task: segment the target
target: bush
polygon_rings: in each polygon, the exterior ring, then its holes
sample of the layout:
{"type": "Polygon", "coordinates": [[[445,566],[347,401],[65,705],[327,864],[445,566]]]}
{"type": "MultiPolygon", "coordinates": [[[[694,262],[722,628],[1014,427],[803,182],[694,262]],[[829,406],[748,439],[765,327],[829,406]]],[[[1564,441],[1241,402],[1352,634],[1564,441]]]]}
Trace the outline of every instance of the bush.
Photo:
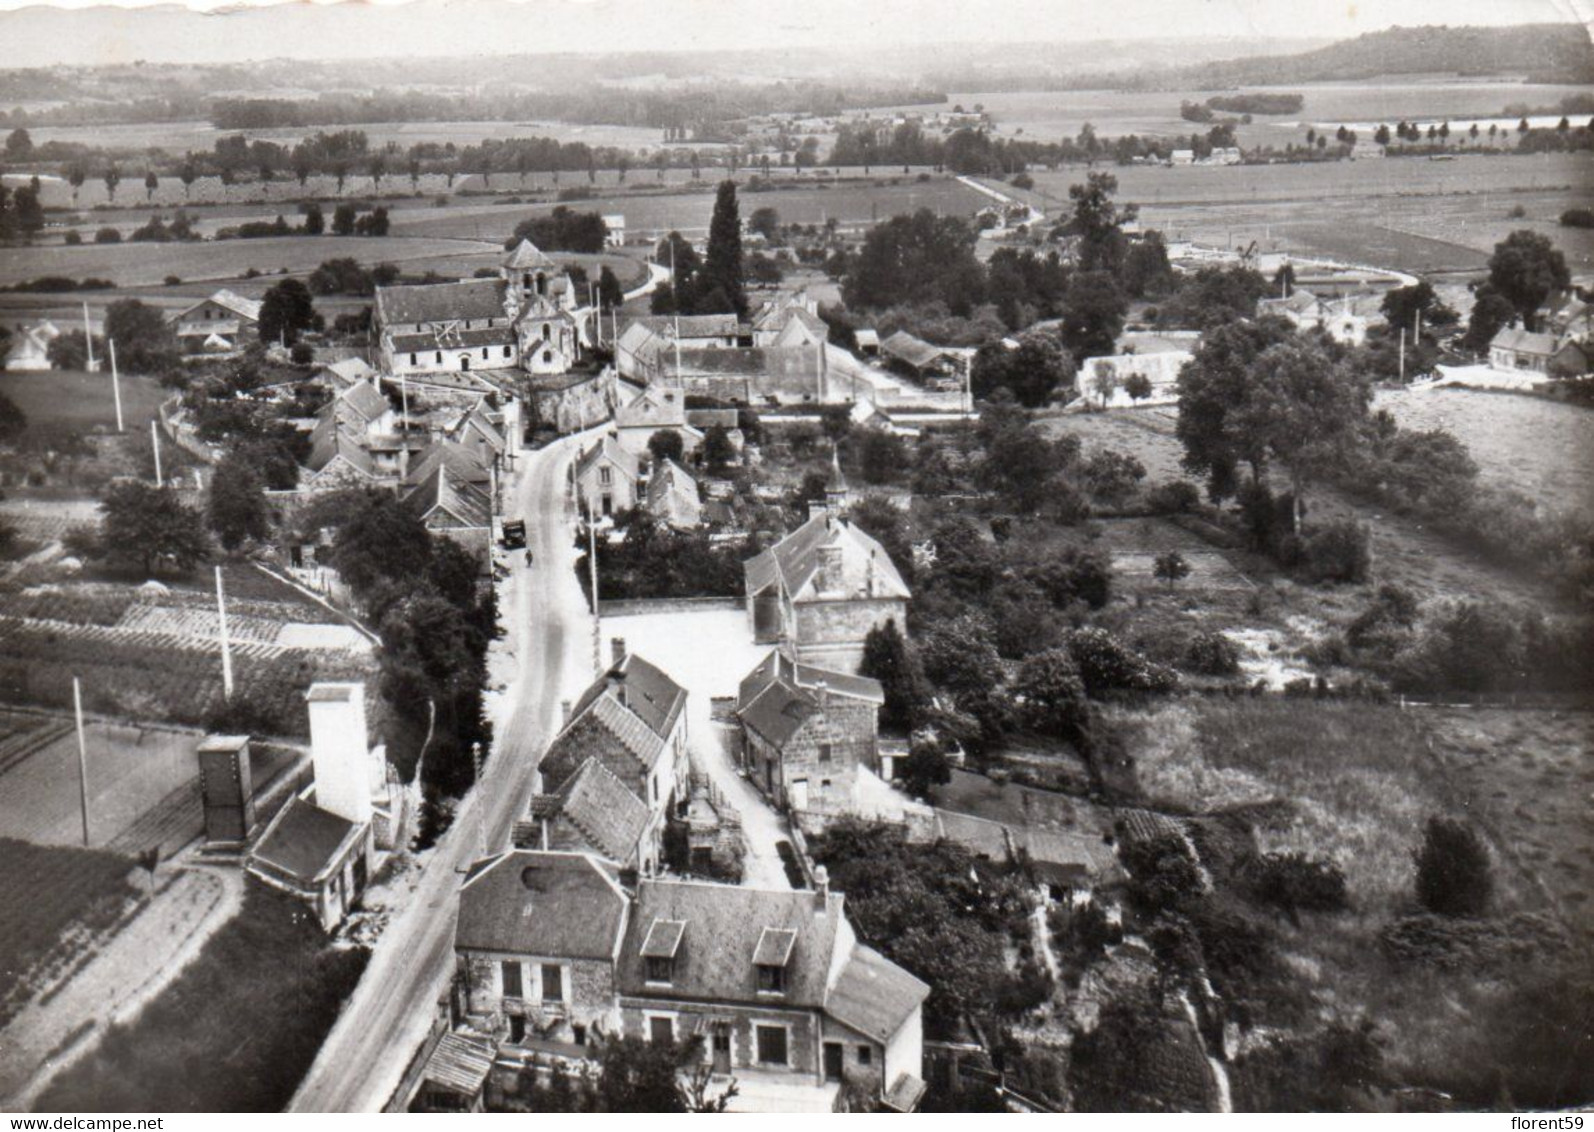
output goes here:
{"type": "Polygon", "coordinates": [[[1221,632],[1200,632],[1190,641],[1185,654],[1185,667],[1190,671],[1203,675],[1220,677],[1234,675],[1240,671],[1240,654],[1238,646],[1221,632]]]}
{"type": "Polygon", "coordinates": [[[292,348],[290,352],[291,361],[297,365],[311,365],[314,360],[314,350],[308,343],[298,342],[292,348]]]}
{"type": "Polygon", "coordinates": [[[1455,917],[1481,917],[1488,909],[1492,895],[1492,878],[1488,853],[1483,841],[1472,827],[1458,820],[1435,816],[1428,821],[1422,847],[1415,853],[1417,897],[1423,906],[1436,914],[1455,917]]]}
{"type": "Polygon", "coordinates": [[[66,232],[64,239],[65,246],[78,246],[82,245],[83,241],[81,233],[74,229],[66,232]]]}
{"type": "Polygon", "coordinates": [[[1283,910],[1293,919],[1298,911],[1339,911],[1348,908],[1346,879],[1342,870],[1332,862],[1311,859],[1300,853],[1284,853],[1264,855],[1253,867],[1251,882],[1253,894],[1258,901],[1283,910]]]}
{"type": "Polygon", "coordinates": [[[122,236],[119,230],[113,227],[101,227],[96,233],[93,241],[97,244],[117,244],[122,242],[122,236]]]}
{"type": "Polygon", "coordinates": [[[1067,647],[1076,665],[1087,694],[1097,696],[1106,691],[1121,690],[1159,693],[1171,690],[1177,683],[1177,676],[1170,670],[1153,662],[1121,642],[1108,631],[1100,628],[1086,628],[1071,632],[1067,647]]]}
{"type": "Polygon", "coordinates": [[[1560,226],[1583,228],[1594,228],[1594,209],[1582,208],[1575,208],[1564,211],[1559,218],[1560,226]]]}
{"type": "Polygon", "coordinates": [[[1304,580],[1313,583],[1359,583],[1365,581],[1371,564],[1367,533],[1364,528],[1349,519],[1328,524],[1311,531],[1303,537],[1286,535],[1280,542],[1279,561],[1304,580]]]}
{"type": "Polygon", "coordinates": [[[1146,496],[1147,505],[1153,513],[1162,515],[1191,513],[1200,506],[1200,491],[1196,485],[1184,480],[1164,482],[1151,489],[1146,496]]]}

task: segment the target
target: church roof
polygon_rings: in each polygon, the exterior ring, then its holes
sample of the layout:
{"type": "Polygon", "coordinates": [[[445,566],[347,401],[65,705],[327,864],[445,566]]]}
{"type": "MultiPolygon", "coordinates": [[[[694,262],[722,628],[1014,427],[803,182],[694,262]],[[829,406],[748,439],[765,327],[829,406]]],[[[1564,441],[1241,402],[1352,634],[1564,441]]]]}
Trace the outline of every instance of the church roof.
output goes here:
{"type": "Polygon", "coordinates": [[[503,280],[495,279],[475,279],[454,283],[377,288],[375,298],[377,320],[384,328],[396,328],[402,325],[455,320],[501,318],[505,315],[503,302],[504,286],[503,280]]]}
{"type": "Polygon", "coordinates": [[[560,268],[557,263],[533,244],[529,239],[522,239],[518,245],[507,254],[503,261],[503,266],[513,270],[525,270],[538,267],[550,268],[560,268]]]}

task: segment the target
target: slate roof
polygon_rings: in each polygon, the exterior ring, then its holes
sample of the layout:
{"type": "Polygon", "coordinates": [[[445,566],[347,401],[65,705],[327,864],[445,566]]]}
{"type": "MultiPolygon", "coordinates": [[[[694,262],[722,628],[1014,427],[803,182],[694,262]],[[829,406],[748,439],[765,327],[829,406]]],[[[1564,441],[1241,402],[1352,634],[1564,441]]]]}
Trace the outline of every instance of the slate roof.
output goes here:
{"type": "Polygon", "coordinates": [[[176,322],[207,303],[212,303],[242,318],[252,322],[258,322],[262,305],[260,300],[247,299],[228,289],[221,289],[187,307],[170,317],[170,321],[176,322]]]}
{"type": "Polygon", "coordinates": [[[814,516],[779,542],[743,564],[747,593],[757,594],[779,580],[793,600],[815,600],[822,596],[806,591],[820,569],[820,548],[829,544],[842,547],[842,578],[826,580],[825,600],[866,598],[908,598],[912,595],[890,557],[877,540],[846,520],[823,512],[814,516]]]}
{"type": "Polygon", "coordinates": [[[655,469],[647,485],[646,502],[648,510],[656,518],[672,526],[693,527],[701,522],[702,510],[696,481],[691,474],[673,460],[665,459],[655,469]]]}
{"type": "Polygon", "coordinates": [[[555,848],[586,848],[622,865],[631,863],[649,821],[649,808],[624,783],[595,758],[588,758],[557,792],[555,813],[548,815],[556,824],[566,824],[575,838],[555,836],[555,848]]]}
{"type": "Polygon", "coordinates": [[[815,688],[823,681],[830,693],[867,700],[876,704],[884,704],[884,692],[880,682],[870,677],[836,671],[794,661],[779,650],[773,650],[742,680],[739,692],[739,702],[744,696],[755,695],[760,689],[776,679],[782,679],[805,688],[815,688]]]}
{"type": "Polygon", "coordinates": [[[783,681],[775,681],[764,687],[744,706],[738,708],[738,715],[744,725],[777,748],[782,748],[807,720],[818,714],[819,710],[815,697],[783,681]]]}
{"type": "Polygon", "coordinates": [[[346,843],[358,831],[354,823],[319,808],[302,797],[294,796],[251,851],[251,860],[295,878],[307,887],[313,885],[337,862],[346,843]]]}
{"type": "Polygon", "coordinates": [[[792,1007],[823,1007],[832,958],[843,928],[843,898],[835,893],[825,898],[825,915],[816,914],[819,897],[812,891],[770,890],[707,883],[656,879],[640,882],[615,979],[622,994],[659,993],[660,988],[646,986],[643,948],[655,921],[682,921],[685,925],[674,959],[669,998],[728,1003],[759,1001],[754,957],[765,929],[791,930],[796,934],[785,969],[785,992],[778,1001],[792,1007]]]}
{"type": "MultiPolygon", "coordinates": [[[[501,326],[465,328],[456,325],[431,331],[391,334],[390,340],[395,351],[400,353],[417,352],[440,349],[472,349],[482,347],[515,346],[517,339],[513,327],[507,324],[501,326]]],[[[484,362],[501,361],[505,359],[489,357],[484,362]]]]}
{"type": "Polygon", "coordinates": [[[376,317],[382,328],[397,328],[407,324],[504,317],[504,281],[495,278],[440,284],[378,287],[375,294],[376,317]]]}
{"type": "Polygon", "coordinates": [[[930,987],[872,949],[858,944],[854,949],[827,997],[824,1009],[836,1020],[882,1044],[887,1043],[929,995],[930,987]]]}
{"type": "Polygon", "coordinates": [[[613,464],[626,478],[635,479],[638,471],[638,458],[620,445],[616,437],[606,432],[600,439],[578,456],[576,463],[576,475],[578,479],[586,476],[588,472],[605,460],[613,464]]]}
{"type": "Polygon", "coordinates": [[[312,447],[305,465],[314,472],[320,472],[340,456],[357,470],[368,476],[376,475],[374,464],[368,451],[352,437],[338,423],[335,414],[327,413],[320,418],[312,433],[312,447]]]}
{"type": "Polygon", "coordinates": [[[816,348],[811,346],[713,348],[683,347],[679,350],[680,372],[683,376],[780,377],[817,377],[821,364],[816,348]]]}
{"type": "Polygon", "coordinates": [[[362,381],[354,384],[340,394],[333,403],[340,410],[356,414],[364,423],[377,419],[390,410],[391,406],[387,398],[370,381],[362,381]]]}
{"type": "Polygon", "coordinates": [[[942,837],[994,862],[1006,862],[1010,856],[1006,828],[998,821],[936,809],[938,827],[942,837]]]}
{"type": "Polygon", "coordinates": [[[349,357],[322,366],[320,372],[330,376],[339,384],[346,387],[362,381],[375,375],[376,372],[364,359],[357,357],[349,357]]]}
{"type": "Polygon", "coordinates": [[[616,941],[625,924],[627,902],[611,867],[588,854],[517,850],[479,862],[462,886],[455,940],[457,949],[564,958],[611,959],[616,941]]]}
{"type": "Polygon", "coordinates": [[[629,403],[620,407],[615,414],[615,425],[619,428],[686,428],[686,414],[683,397],[673,390],[650,388],[629,403]]]}
{"type": "Polygon", "coordinates": [[[1555,354],[1557,339],[1552,335],[1527,331],[1520,328],[1507,327],[1500,329],[1490,343],[1490,349],[1504,349],[1519,353],[1526,353],[1547,357],[1555,354]]]}
{"type": "Polygon", "coordinates": [[[446,466],[455,478],[479,486],[489,486],[492,480],[491,471],[469,448],[453,440],[443,439],[434,442],[412,458],[406,478],[406,483],[417,484],[429,477],[438,466],[446,466]]]}

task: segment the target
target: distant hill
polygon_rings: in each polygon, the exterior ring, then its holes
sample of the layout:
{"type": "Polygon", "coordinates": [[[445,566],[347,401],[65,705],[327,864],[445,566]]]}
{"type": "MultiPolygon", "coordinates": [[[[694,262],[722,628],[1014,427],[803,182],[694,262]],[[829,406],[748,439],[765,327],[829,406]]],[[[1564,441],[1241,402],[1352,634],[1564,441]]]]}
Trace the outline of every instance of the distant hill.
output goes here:
{"type": "Polygon", "coordinates": [[[1260,56],[1200,64],[1163,75],[1158,85],[1209,88],[1357,80],[1389,75],[1427,74],[1484,75],[1521,75],[1532,81],[1551,83],[1594,83],[1594,47],[1587,29],[1575,24],[1536,24],[1511,27],[1398,27],[1371,33],[1298,54],[1260,56]]]}

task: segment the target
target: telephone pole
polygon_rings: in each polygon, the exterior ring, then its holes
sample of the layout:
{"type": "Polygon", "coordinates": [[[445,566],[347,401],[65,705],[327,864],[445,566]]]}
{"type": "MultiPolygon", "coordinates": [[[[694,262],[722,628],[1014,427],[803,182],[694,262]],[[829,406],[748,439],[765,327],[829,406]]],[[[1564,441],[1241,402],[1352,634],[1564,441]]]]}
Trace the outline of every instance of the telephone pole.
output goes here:
{"type": "Polygon", "coordinates": [[[219,629],[223,674],[224,698],[231,700],[234,684],[230,648],[225,609],[222,568],[219,564],[215,568],[216,590],[219,619],[219,629]]]}
{"type": "Polygon", "coordinates": [[[81,695],[80,680],[74,675],[73,680],[74,704],[78,745],[78,757],[80,805],[83,844],[86,849],[90,844],[89,806],[86,762],[86,744],[81,695]]]}

